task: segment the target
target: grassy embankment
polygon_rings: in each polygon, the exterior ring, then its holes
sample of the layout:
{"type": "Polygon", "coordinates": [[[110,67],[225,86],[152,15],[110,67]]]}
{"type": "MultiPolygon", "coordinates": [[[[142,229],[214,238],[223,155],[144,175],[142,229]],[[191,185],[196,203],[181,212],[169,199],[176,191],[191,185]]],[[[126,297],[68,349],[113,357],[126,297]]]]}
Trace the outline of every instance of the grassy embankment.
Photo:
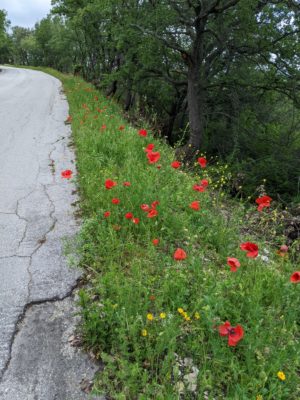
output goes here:
{"type": "MultiPolygon", "coordinates": [[[[263,239],[240,234],[245,212],[242,204],[238,203],[230,212],[223,212],[223,193],[211,191],[212,181],[205,192],[197,192],[191,188],[204,177],[210,180],[210,167],[198,169],[198,177],[170,167],[175,155],[171,149],[150,134],[146,138],[126,123],[118,106],[82,80],[50,71],[62,81],[70,106],[73,134],[77,155],[78,181],[81,194],[81,205],[84,224],[80,235],[78,250],[91,284],[80,293],[83,321],[82,331],[85,345],[107,364],[96,383],[95,390],[99,393],[106,393],[113,399],[258,399],[295,400],[300,398],[300,355],[299,336],[300,284],[290,283],[290,275],[300,268],[292,264],[288,255],[282,257],[263,239]],[[241,325],[245,336],[234,346],[228,346],[228,338],[219,334],[218,327],[227,320],[234,326],[241,325]],[[255,258],[249,258],[239,245],[247,241],[258,243],[259,255],[255,258]],[[157,163],[149,164],[144,150],[150,142],[162,156],[157,163]],[[150,219],[141,208],[142,203],[150,205],[156,201],[158,214],[150,219]],[[236,272],[231,272],[226,257],[238,258],[241,265],[236,272]],[[177,262],[173,257],[176,248],[184,249],[187,258],[177,262]],[[200,201],[200,210],[196,211],[188,206],[194,201],[200,201]],[[107,178],[118,184],[107,190],[105,186],[107,178]],[[125,218],[125,213],[132,213],[139,221],[125,218]],[[119,204],[113,204],[111,199],[120,199],[119,204]],[[160,239],[156,246],[152,239],[160,239]],[[124,182],[130,182],[130,186],[124,186],[124,182]]],[[[263,210],[260,219],[269,211],[263,210]]]]}

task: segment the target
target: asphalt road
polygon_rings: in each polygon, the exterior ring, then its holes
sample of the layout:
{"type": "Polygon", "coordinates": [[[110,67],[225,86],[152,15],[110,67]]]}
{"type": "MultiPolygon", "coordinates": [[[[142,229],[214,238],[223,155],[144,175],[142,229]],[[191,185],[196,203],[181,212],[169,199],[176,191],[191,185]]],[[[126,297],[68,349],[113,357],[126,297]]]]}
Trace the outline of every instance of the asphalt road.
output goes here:
{"type": "Polygon", "coordinates": [[[61,179],[60,172],[65,169],[75,170],[73,152],[70,147],[70,127],[64,124],[68,114],[68,105],[58,80],[44,73],[35,71],[0,67],[0,162],[0,400],[80,400],[88,398],[81,389],[85,381],[92,378],[96,368],[80,350],[69,344],[77,320],[74,316],[74,290],[81,272],[69,267],[63,253],[64,238],[72,238],[78,229],[71,204],[76,200],[74,183],[61,179]]]}

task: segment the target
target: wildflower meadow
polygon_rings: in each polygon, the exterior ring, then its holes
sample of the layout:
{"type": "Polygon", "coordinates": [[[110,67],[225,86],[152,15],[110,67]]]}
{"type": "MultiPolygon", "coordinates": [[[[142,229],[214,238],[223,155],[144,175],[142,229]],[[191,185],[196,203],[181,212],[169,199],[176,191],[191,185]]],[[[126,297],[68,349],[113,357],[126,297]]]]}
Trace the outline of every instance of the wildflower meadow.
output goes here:
{"type": "MultiPolygon", "coordinates": [[[[85,347],[104,365],[94,384],[94,393],[107,395],[109,399],[162,399],[296,400],[300,398],[300,347],[299,343],[300,305],[300,268],[290,255],[293,250],[278,238],[271,241],[263,235],[257,235],[249,229],[243,229],[246,212],[250,208],[260,219],[273,210],[272,198],[266,193],[247,204],[242,201],[229,199],[223,184],[220,190],[210,171],[212,161],[200,152],[192,171],[187,169],[170,148],[140,121],[138,128],[131,126],[124,119],[118,105],[81,79],[55,73],[63,82],[70,106],[70,117],[77,156],[78,182],[81,199],[81,217],[83,225],[75,247],[85,272],[86,285],[80,290],[80,304],[82,308],[82,321],[81,332],[85,347]]],[[[72,179],[72,171],[61,171],[62,179],[72,179]]]]}

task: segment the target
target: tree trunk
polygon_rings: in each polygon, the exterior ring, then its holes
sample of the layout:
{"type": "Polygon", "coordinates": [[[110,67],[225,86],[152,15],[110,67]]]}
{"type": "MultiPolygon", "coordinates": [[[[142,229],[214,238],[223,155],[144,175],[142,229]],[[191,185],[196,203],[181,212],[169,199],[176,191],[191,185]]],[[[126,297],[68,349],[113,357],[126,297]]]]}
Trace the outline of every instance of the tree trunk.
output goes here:
{"type": "Polygon", "coordinates": [[[205,122],[205,92],[201,84],[201,62],[190,62],[188,70],[188,89],[187,93],[188,113],[190,136],[187,144],[177,151],[178,156],[185,162],[189,162],[195,158],[203,143],[205,122]]]}
{"type": "Polygon", "coordinates": [[[114,80],[111,84],[109,88],[107,89],[106,94],[107,97],[114,96],[117,90],[117,80],[114,80]]]}
{"type": "Polygon", "coordinates": [[[164,125],[162,130],[162,134],[165,138],[166,136],[167,142],[171,145],[173,145],[173,129],[176,118],[176,113],[173,113],[173,108],[172,106],[172,110],[167,121],[164,125]]]}
{"type": "Polygon", "coordinates": [[[181,94],[177,91],[177,95],[174,101],[171,105],[171,109],[168,113],[169,117],[165,125],[163,126],[162,131],[162,135],[166,137],[169,144],[172,145],[174,144],[174,139],[173,130],[176,119],[177,118],[181,108],[186,95],[185,93],[181,94]]]}
{"type": "Polygon", "coordinates": [[[125,95],[124,106],[124,110],[127,111],[132,107],[133,103],[133,99],[132,86],[130,80],[127,85],[126,96],[125,95]]]}
{"type": "Polygon", "coordinates": [[[188,73],[188,95],[187,93],[188,107],[189,122],[190,132],[190,136],[188,144],[194,152],[200,149],[202,145],[204,136],[204,128],[205,124],[204,109],[205,100],[204,99],[204,91],[201,86],[200,79],[200,65],[194,64],[190,66],[188,73]]]}

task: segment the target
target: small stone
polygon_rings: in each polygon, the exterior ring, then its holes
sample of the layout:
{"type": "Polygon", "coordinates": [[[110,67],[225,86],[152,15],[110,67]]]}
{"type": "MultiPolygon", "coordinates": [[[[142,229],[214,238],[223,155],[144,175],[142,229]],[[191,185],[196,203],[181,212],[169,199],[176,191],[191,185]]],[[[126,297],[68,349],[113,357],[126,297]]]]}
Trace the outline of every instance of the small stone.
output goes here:
{"type": "Polygon", "coordinates": [[[81,390],[85,393],[87,394],[90,393],[93,387],[93,381],[87,379],[83,379],[80,384],[81,390]]]}
{"type": "Polygon", "coordinates": [[[184,365],[188,367],[192,367],[193,365],[193,359],[191,358],[184,358],[184,365]]]}
{"type": "Polygon", "coordinates": [[[80,337],[75,335],[71,335],[68,340],[68,342],[69,342],[71,346],[76,347],[80,347],[82,345],[82,341],[80,337]]]}

